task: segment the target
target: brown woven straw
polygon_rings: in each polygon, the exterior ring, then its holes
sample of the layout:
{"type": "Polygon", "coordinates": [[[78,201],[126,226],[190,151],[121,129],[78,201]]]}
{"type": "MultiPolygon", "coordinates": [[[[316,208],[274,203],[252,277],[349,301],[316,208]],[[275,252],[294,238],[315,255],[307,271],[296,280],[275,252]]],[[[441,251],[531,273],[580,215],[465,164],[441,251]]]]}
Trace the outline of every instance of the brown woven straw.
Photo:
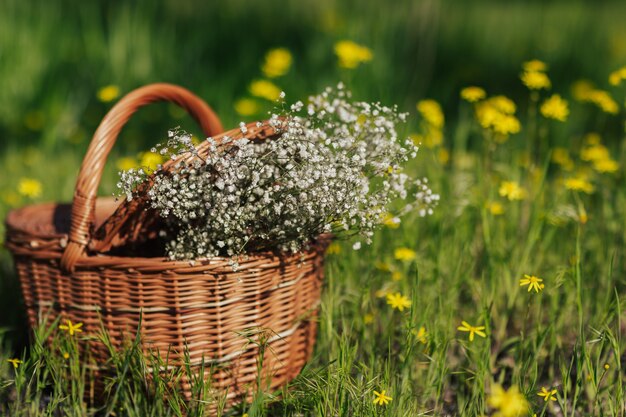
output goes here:
{"type": "MultiPolygon", "coordinates": [[[[192,369],[204,362],[213,389],[227,396],[229,404],[257,389],[259,351],[264,353],[261,379],[265,389],[277,389],[296,376],[311,355],[316,333],[316,314],[323,274],[324,238],[307,252],[290,256],[270,253],[255,253],[239,259],[239,268],[234,271],[227,258],[210,258],[192,262],[172,261],[160,256],[144,257],[122,253],[126,244],[153,236],[157,214],[145,209],[140,198],[120,205],[113,198],[95,198],[107,157],[123,126],[138,108],[156,101],[171,101],[186,109],[199,123],[205,134],[219,141],[225,134],[234,139],[241,134],[239,129],[224,133],[218,118],[204,102],[185,89],[167,84],[154,84],[133,91],[118,102],[106,116],[95,133],[80,170],[72,205],[49,203],[29,206],[10,212],[6,220],[7,232],[6,246],[12,251],[21,285],[30,325],[36,326],[41,312],[51,312],[77,323],[83,323],[84,334],[96,334],[103,325],[115,346],[120,348],[124,335],[133,334],[140,325],[143,350],[158,349],[164,360],[169,350],[180,353],[187,349],[192,369]],[[261,338],[266,344],[260,349],[261,338]]],[[[103,344],[95,343],[89,346],[98,364],[103,365],[109,355],[103,344]]],[[[260,140],[266,140],[271,133],[250,123],[248,135],[260,140]]],[[[207,153],[207,146],[200,145],[199,153],[207,153]]],[[[172,364],[183,364],[179,355],[172,364]]],[[[163,169],[172,168],[167,162],[163,169]]]]}

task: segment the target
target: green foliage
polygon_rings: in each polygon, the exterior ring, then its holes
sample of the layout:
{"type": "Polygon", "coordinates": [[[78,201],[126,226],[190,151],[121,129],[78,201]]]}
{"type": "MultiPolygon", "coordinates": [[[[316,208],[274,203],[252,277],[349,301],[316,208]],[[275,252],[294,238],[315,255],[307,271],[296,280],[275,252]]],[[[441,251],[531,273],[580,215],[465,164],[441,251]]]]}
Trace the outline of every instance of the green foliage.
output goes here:
{"type": "MultiPolygon", "coordinates": [[[[422,117],[412,117],[407,131],[430,141],[407,172],[430,177],[432,190],[441,194],[441,204],[430,218],[408,215],[397,229],[392,223],[377,234],[372,245],[353,252],[351,242],[339,243],[329,252],[314,357],[294,382],[279,392],[259,392],[250,404],[241,404],[231,415],[268,416],[316,416],[495,415],[494,386],[518,387],[537,416],[625,416],[626,404],[624,385],[626,264],[626,209],[623,86],[609,87],[608,75],[624,63],[623,3],[406,1],[382,9],[379,1],[225,2],[88,2],[75,8],[72,1],[43,2],[35,7],[19,0],[4,0],[0,20],[0,218],[14,207],[45,200],[64,201],[72,197],[75,176],[91,133],[112,103],[97,100],[98,89],[108,85],[118,86],[122,94],[146,83],[165,80],[187,86],[214,106],[227,127],[263,116],[273,103],[257,98],[260,107],[253,116],[237,116],[232,105],[240,98],[251,98],[249,82],[263,77],[260,66],[268,49],[284,45],[293,55],[293,65],[286,75],[272,80],[294,101],[342,79],[360,100],[378,100],[412,110],[419,99],[432,96],[443,104],[445,126],[426,132],[422,117]],[[485,88],[489,97],[503,93],[515,99],[521,132],[505,137],[481,128],[476,105],[459,101],[459,91],[470,84],[485,88]],[[541,103],[553,93],[527,91],[519,78],[522,62],[534,58],[545,60],[554,91],[568,101],[569,115],[564,123],[542,117],[541,103]],[[592,103],[575,101],[569,87],[577,78],[588,78],[612,95],[619,107],[617,114],[606,113],[592,103]],[[374,58],[353,69],[338,68],[332,45],[346,38],[370,48],[374,58]],[[616,172],[602,172],[583,153],[600,144],[617,165],[616,172]],[[403,311],[393,310],[384,297],[399,292],[411,306],[403,311]],[[530,292],[519,282],[526,274],[540,277],[545,288],[530,292]],[[486,328],[470,342],[467,333],[457,330],[462,321],[486,328]],[[503,182],[515,183],[525,193],[502,195],[503,182]],[[374,390],[393,397],[386,406],[374,405],[374,390]],[[543,401],[540,388],[556,389],[556,401],[543,401]],[[31,184],[20,190],[21,179],[33,178],[43,186],[40,192],[31,184]],[[410,248],[399,260],[395,249],[410,248]]],[[[103,406],[95,409],[82,402],[94,377],[88,353],[79,351],[76,338],[58,330],[58,322],[36,328],[28,343],[18,285],[8,251],[0,249],[0,415],[21,416],[200,416],[222,398],[211,396],[210,382],[191,378],[195,401],[185,401],[175,386],[192,371],[184,366],[164,373],[154,372],[168,364],[157,355],[143,356],[135,338],[120,352],[112,350],[103,406]],[[6,360],[23,360],[16,369],[6,360]]],[[[125,129],[103,179],[102,194],[112,193],[121,154],[134,162],[175,124],[193,132],[194,122],[171,106],[153,106],[139,112],[125,129]]],[[[82,335],[110,345],[106,334],[82,335]]]]}

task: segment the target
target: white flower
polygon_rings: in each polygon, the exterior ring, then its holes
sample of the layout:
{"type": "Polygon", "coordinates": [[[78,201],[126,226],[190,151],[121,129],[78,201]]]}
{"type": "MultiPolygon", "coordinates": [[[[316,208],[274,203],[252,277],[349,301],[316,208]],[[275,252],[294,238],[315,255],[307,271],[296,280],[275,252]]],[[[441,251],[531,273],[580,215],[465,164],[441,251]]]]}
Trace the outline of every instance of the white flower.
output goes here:
{"type": "MultiPolygon", "coordinates": [[[[417,149],[410,141],[399,140],[395,126],[406,117],[394,107],[383,106],[378,103],[351,102],[350,93],[339,87],[310,98],[306,107],[302,102],[277,110],[266,124],[276,132],[272,140],[260,141],[222,137],[219,142],[209,137],[197,150],[191,142],[191,136],[177,128],[169,132],[167,142],[153,150],[178,161],[172,171],[151,173],[152,185],[147,195],[150,206],[164,217],[168,236],[167,253],[172,259],[191,259],[216,256],[237,256],[246,252],[269,249],[296,252],[304,249],[321,233],[332,233],[336,236],[358,234],[369,244],[374,231],[385,219],[386,208],[395,198],[405,199],[405,204],[398,216],[414,210],[420,215],[430,214],[440,198],[428,188],[426,179],[413,179],[402,171],[402,166],[414,156],[417,149]]],[[[129,170],[120,174],[119,189],[129,198],[133,198],[137,185],[149,178],[146,172],[129,170]]],[[[244,122],[238,125],[243,136],[249,132],[244,122]]],[[[355,242],[353,248],[359,250],[362,242],[355,242]]],[[[233,257],[233,268],[238,265],[233,257]]]]}

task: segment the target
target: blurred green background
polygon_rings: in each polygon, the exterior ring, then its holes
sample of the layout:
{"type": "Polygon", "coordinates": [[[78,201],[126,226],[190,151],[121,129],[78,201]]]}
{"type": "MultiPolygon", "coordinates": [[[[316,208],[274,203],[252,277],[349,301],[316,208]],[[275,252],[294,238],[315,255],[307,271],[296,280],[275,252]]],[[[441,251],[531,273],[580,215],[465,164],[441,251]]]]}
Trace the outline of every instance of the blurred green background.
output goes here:
{"type": "MultiPolygon", "coordinates": [[[[485,86],[489,94],[527,95],[518,78],[521,62],[534,58],[548,61],[556,92],[567,92],[572,81],[582,77],[607,85],[606,74],[626,62],[626,4],[622,2],[532,1],[487,1],[437,0],[380,2],[372,0],[311,0],[256,2],[239,0],[206,2],[184,0],[146,1],[102,1],[98,2],[1,0],[0,5],[0,134],[2,145],[34,146],[55,151],[74,144],[83,147],[110,105],[98,102],[95,92],[109,83],[120,87],[122,94],[149,82],[164,81],[180,84],[199,94],[216,109],[228,127],[240,119],[233,110],[234,100],[247,94],[248,83],[261,75],[259,67],[267,50],[280,45],[289,49],[295,58],[291,71],[277,82],[293,99],[303,97],[344,79],[360,98],[398,103],[407,110],[414,110],[414,103],[422,97],[436,98],[446,107],[457,102],[459,88],[471,84],[485,86]],[[338,70],[333,49],[335,41],[349,39],[373,49],[374,60],[354,70],[338,70]]],[[[166,129],[181,122],[168,117],[166,105],[145,110],[128,128],[121,149],[141,149],[156,141],[166,129]]]]}

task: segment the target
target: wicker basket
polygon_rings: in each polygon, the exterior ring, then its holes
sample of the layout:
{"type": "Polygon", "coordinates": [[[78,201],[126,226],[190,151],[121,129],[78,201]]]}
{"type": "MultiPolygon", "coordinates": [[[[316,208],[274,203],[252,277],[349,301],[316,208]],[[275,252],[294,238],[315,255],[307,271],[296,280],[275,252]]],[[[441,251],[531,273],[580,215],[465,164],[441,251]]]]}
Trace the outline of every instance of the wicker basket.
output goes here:
{"type": "MultiPolygon", "coordinates": [[[[200,124],[205,134],[218,140],[225,135],[235,138],[242,133],[239,128],[222,134],[219,120],[205,103],[185,89],[167,84],[153,84],[134,91],[119,101],[106,116],[95,133],[80,170],[72,205],[48,203],[29,206],[10,212],[7,218],[7,247],[13,252],[31,327],[37,324],[40,313],[50,311],[74,322],[84,323],[84,334],[96,334],[103,324],[116,347],[121,345],[123,335],[135,332],[140,322],[143,349],[156,348],[165,356],[169,349],[179,353],[187,348],[192,368],[203,363],[211,370],[211,387],[227,396],[230,405],[252,391],[257,377],[258,345],[241,335],[251,329],[262,329],[270,334],[264,353],[262,380],[268,382],[264,389],[275,389],[285,384],[297,375],[311,354],[316,332],[316,314],[323,274],[323,239],[311,250],[301,255],[285,256],[268,253],[252,254],[239,262],[239,268],[235,273],[226,258],[214,258],[192,262],[171,261],[161,257],[126,256],[119,248],[150,236],[152,223],[158,215],[143,208],[140,199],[118,204],[113,198],[95,198],[107,156],[124,124],[139,107],[155,101],[171,101],[186,109],[200,124]]],[[[99,365],[105,364],[108,354],[103,345],[96,343],[89,346],[99,365]]],[[[270,134],[252,123],[246,136],[263,140],[270,134]]],[[[208,150],[201,144],[199,154],[208,150]]]]}

